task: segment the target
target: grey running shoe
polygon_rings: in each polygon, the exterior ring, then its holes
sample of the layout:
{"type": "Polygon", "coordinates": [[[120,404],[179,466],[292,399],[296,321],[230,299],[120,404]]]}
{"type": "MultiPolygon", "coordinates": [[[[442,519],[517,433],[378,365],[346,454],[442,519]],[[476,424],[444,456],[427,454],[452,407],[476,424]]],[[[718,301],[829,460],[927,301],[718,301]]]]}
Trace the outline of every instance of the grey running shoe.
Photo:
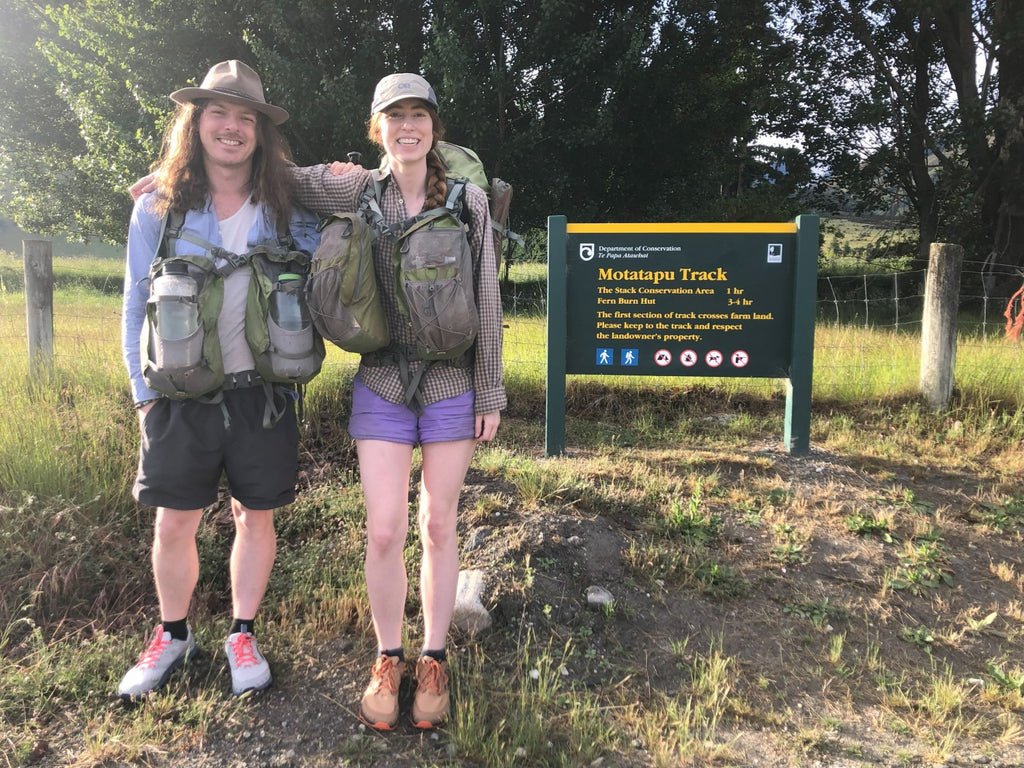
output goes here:
{"type": "Polygon", "coordinates": [[[225,651],[232,676],[232,691],[235,696],[239,696],[246,692],[264,690],[272,684],[272,677],[269,664],[259,650],[254,635],[244,632],[230,634],[225,643],[225,651]]]}
{"type": "Polygon", "coordinates": [[[157,625],[151,640],[140,656],[138,661],[123,677],[118,687],[118,696],[127,700],[144,697],[149,693],[164,686],[175,669],[184,662],[190,660],[198,651],[191,628],[188,629],[188,637],[184,640],[172,639],[170,633],[165,631],[162,625],[157,625]]]}

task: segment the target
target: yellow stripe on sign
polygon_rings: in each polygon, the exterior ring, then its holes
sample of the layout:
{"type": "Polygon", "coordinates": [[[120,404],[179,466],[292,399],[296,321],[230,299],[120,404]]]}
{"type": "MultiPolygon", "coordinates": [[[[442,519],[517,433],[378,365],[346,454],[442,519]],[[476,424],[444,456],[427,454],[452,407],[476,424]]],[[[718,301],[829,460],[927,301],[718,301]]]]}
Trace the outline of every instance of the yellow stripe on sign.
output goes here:
{"type": "Polygon", "coordinates": [[[750,233],[795,234],[798,230],[795,222],[787,223],[568,223],[565,230],[569,234],[596,233],[750,233]]]}

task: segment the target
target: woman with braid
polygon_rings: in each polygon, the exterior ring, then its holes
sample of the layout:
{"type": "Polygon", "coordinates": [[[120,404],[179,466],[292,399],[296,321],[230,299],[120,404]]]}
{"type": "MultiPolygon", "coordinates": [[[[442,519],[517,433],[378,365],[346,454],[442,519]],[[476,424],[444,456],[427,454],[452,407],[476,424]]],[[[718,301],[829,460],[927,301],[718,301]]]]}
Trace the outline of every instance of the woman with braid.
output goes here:
{"type": "MultiPolygon", "coordinates": [[[[463,205],[472,262],[479,330],[471,353],[461,360],[429,362],[377,354],[363,356],[353,387],[352,417],[347,428],[356,445],[367,516],[365,574],[378,650],[359,711],[362,721],[380,730],[391,730],[399,720],[398,689],[406,664],[402,645],[407,583],[403,554],[408,528],[409,488],[414,447],[420,446],[422,457],[418,519],[423,550],[420,580],[424,624],[422,650],[414,665],[415,687],[410,720],[420,729],[441,726],[450,712],[446,640],[454,608],[459,570],[456,522],[461,489],[477,442],[493,440],[507,399],[502,380],[502,314],[486,193],[473,184],[466,184],[463,205]],[[415,382],[415,405],[407,405],[409,381],[415,382]]],[[[446,173],[434,149],[443,132],[433,87],[420,75],[405,73],[384,77],[375,89],[367,136],[387,155],[379,204],[386,228],[373,243],[375,272],[394,350],[415,347],[415,338],[396,302],[393,229],[420,213],[444,206],[447,195],[446,173]]],[[[295,168],[295,199],[320,214],[356,210],[372,172],[342,164],[295,168]]]]}

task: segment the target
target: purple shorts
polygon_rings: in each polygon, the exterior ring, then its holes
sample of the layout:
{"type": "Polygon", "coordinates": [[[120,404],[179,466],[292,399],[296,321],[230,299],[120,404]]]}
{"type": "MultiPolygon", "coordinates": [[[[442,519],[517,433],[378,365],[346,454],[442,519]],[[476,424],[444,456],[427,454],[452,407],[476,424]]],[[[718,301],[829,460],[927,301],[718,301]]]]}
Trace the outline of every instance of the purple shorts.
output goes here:
{"type": "Polygon", "coordinates": [[[458,441],[475,438],[476,422],[474,411],[474,392],[470,390],[463,394],[428,405],[418,417],[406,405],[389,402],[367,388],[357,375],[353,386],[352,413],[348,427],[349,435],[356,440],[365,439],[378,440],[413,445],[436,442],[458,441]]]}

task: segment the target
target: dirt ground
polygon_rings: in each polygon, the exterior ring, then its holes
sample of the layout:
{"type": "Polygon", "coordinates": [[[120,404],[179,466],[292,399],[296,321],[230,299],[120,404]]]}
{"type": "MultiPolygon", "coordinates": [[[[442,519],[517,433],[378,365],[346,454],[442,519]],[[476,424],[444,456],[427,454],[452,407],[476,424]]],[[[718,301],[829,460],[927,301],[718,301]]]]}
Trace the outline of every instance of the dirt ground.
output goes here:
{"type": "MultiPolygon", "coordinates": [[[[982,678],[986,660],[1013,657],[1021,664],[1021,586],[997,577],[994,564],[1021,565],[1020,536],[995,534],[976,525],[976,477],[957,470],[925,469],[912,460],[881,465],[865,457],[836,455],[814,445],[809,456],[791,457],[775,441],[730,451],[727,459],[714,452],[689,451],[718,471],[720,485],[749,483],[756,476],[788,491],[791,499],[784,519],[804,532],[803,557],[781,564],[770,556],[778,533],[709,497],[706,502],[725,522],[714,556],[742,576],[750,588],[737,597],[638,582],[627,559],[631,542],[644,531],[645,523],[626,508],[610,513],[581,504],[530,512],[512,508],[493,510],[486,519],[464,517],[462,541],[474,543],[463,555],[462,568],[481,568],[488,574],[484,598],[494,625],[476,638],[457,638],[456,646],[483,644],[489,658],[515,663],[518,639],[527,623],[559,643],[578,635],[581,625],[601,626],[588,637],[596,656],[628,660],[629,675],[646,677],[639,689],[670,693],[686,689],[687,679],[678,662],[678,642],[685,640],[688,653],[702,654],[715,645],[735,662],[735,693],[744,703],[743,711],[724,719],[715,739],[727,745],[729,757],[716,764],[765,767],[955,765],[1024,766],[1024,739],[995,739],[996,732],[980,728],[976,737],[955,740],[943,754],[897,722],[871,675],[822,674],[820,668],[832,637],[844,634],[844,658],[862,659],[876,652],[888,671],[927,670],[940,660],[958,681],[982,678]],[[922,509],[941,527],[951,584],[921,592],[893,591],[880,599],[882,578],[898,565],[901,547],[850,533],[844,521],[854,508],[892,517],[896,528],[906,534],[922,509]],[[610,618],[588,609],[585,591],[590,584],[607,587],[620,607],[610,618]],[[817,626],[793,607],[804,605],[828,606],[827,621],[817,626]],[[908,642],[906,628],[929,628],[935,636],[931,643],[908,642]],[[997,620],[964,633],[964,615],[977,620],[996,610],[997,620]],[[530,590],[523,589],[523,563],[536,565],[530,590]]],[[[366,731],[354,716],[366,673],[366,641],[342,635],[309,650],[227,728],[219,729],[183,754],[166,756],[166,764],[188,768],[352,765],[403,768],[442,760],[449,754],[445,733],[423,734],[409,727],[384,735],[366,731]]],[[[479,498],[515,498],[514,490],[475,469],[467,479],[464,508],[479,498]]],[[[646,745],[637,740],[631,749],[591,763],[602,768],[655,765],[646,745]]],[[[607,685],[607,670],[592,669],[583,655],[571,673],[590,686],[607,685]]],[[[909,705],[903,719],[929,716],[909,705]]],[[[964,710],[963,720],[983,715],[964,710]]]]}

